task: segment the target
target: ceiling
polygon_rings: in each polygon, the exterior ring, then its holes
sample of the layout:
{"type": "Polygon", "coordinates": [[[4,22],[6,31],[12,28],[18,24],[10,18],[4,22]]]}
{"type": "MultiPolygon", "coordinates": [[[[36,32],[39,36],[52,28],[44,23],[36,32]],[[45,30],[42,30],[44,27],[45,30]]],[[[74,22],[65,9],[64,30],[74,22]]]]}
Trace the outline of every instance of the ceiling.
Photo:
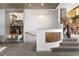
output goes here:
{"type": "Polygon", "coordinates": [[[44,5],[41,5],[41,3],[0,3],[0,10],[1,8],[5,9],[3,8],[7,9],[11,8],[20,9],[26,8],[27,9],[54,9],[60,4],[58,3],[44,3],[44,5]],[[31,4],[31,6],[28,5],[31,4]]]}

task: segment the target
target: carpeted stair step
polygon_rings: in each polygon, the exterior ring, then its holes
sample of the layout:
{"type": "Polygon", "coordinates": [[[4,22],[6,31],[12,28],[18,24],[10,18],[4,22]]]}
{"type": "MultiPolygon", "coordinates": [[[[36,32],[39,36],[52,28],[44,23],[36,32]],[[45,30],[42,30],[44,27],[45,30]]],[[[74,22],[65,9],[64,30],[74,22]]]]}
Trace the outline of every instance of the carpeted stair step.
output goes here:
{"type": "Polygon", "coordinates": [[[70,38],[68,39],[63,39],[63,42],[77,42],[78,40],[79,39],[74,39],[70,38]]]}
{"type": "Polygon", "coordinates": [[[60,46],[62,47],[52,48],[50,49],[53,51],[79,51],[79,46],[60,46]]]}
{"type": "Polygon", "coordinates": [[[79,42],[63,42],[59,44],[61,45],[59,46],[79,46],[79,42]]]}

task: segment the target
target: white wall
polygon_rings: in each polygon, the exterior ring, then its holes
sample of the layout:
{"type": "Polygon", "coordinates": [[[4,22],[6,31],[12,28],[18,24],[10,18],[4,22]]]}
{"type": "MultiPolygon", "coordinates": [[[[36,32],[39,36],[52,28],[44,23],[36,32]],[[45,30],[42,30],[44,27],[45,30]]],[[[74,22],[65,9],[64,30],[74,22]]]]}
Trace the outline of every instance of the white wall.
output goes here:
{"type": "MultiPolygon", "coordinates": [[[[28,42],[36,42],[36,36],[32,36],[32,35],[25,34],[25,40],[23,41],[28,42]]],[[[33,31],[33,33],[34,33],[34,32],[33,31]]]]}
{"type": "Polygon", "coordinates": [[[9,14],[10,12],[11,11],[6,9],[5,12],[5,37],[7,38],[9,36],[10,32],[10,17],[9,19],[10,15],[9,14]]]}
{"type": "Polygon", "coordinates": [[[5,9],[0,9],[0,42],[3,42],[5,39],[5,9]]]}
{"type": "Polygon", "coordinates": [[[58,15],[57,11],[52,10],[48,9],[25,9],[25,22],[24,20],[25,24],[24,23],[25,29],[24,27],[25,31],[31,30],[35,30],[39,28],[58,28],[57,13],[58,15]]]}
{"type": "MultiPolygon", "coordinates": [[[[24,11],[25,14],[24,14],[25,19],[24,19],[24,36],[27,37],[27,35],[25,35],[25,32],[36,33],[36,31],[37,29],[55,29],[58,28],[58,13],[57,10],[54,10],[54,9],[26,9],[24,11]]],[[[24,39],[25,42],[27,42],[28,41],[28,39],[24,39]]],[[[29,42],[30,40],[33,41],[34,40],[35,41],[36,39],[33,39],[33,40],[29,39],[29,42]]],[[[30,38],[31,38],[31,37],[30,38]]]]}
{"type": "MultiPolygon", "coordinates": [[[[62,35],[63,36],[62,30],[63,31],[62,29],[49,29],[45,30],[38,30],[37,33],[37,41],[36,39],[37,44],[36,47],[37,45],[36,50],[37,52],[42,51],[51,51],[51,48],[59,47],[60,46],[60,42],[62,42],[62,37],[63,39],[62,35]],[[47,44],[46,39],[45,33],[47,32],[53,32],[51,33],[55,32],[56,34],[56,32],[60,33],[60,41],[52,42],[48,42],[47,44]]],[[[53,39],[53,38],[52,37],[52,39],[53,39]]]]}

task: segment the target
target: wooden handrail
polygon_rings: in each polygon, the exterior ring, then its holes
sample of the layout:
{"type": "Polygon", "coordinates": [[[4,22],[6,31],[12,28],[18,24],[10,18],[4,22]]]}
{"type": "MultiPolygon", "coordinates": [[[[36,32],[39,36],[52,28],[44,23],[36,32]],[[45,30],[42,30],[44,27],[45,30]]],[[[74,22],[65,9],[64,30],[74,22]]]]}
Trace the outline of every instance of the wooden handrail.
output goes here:
{"type": "Polygon", "coordinates": [[[24,33],[27,34],[34,36],[38,36],[37,35],[27,32],[24,33]]]}

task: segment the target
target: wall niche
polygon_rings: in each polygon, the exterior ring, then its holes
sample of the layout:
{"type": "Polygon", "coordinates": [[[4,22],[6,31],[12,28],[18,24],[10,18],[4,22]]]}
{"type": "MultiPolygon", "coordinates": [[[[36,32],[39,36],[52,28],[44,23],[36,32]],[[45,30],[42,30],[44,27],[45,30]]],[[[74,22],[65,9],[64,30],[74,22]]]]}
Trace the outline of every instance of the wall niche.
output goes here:
{"type": "Polygon", "coordinates": [[[45,35],[46,40],[47,44],[49,42],[55,42],[60,40],[60,32],[46,32],[45,35]]]}

